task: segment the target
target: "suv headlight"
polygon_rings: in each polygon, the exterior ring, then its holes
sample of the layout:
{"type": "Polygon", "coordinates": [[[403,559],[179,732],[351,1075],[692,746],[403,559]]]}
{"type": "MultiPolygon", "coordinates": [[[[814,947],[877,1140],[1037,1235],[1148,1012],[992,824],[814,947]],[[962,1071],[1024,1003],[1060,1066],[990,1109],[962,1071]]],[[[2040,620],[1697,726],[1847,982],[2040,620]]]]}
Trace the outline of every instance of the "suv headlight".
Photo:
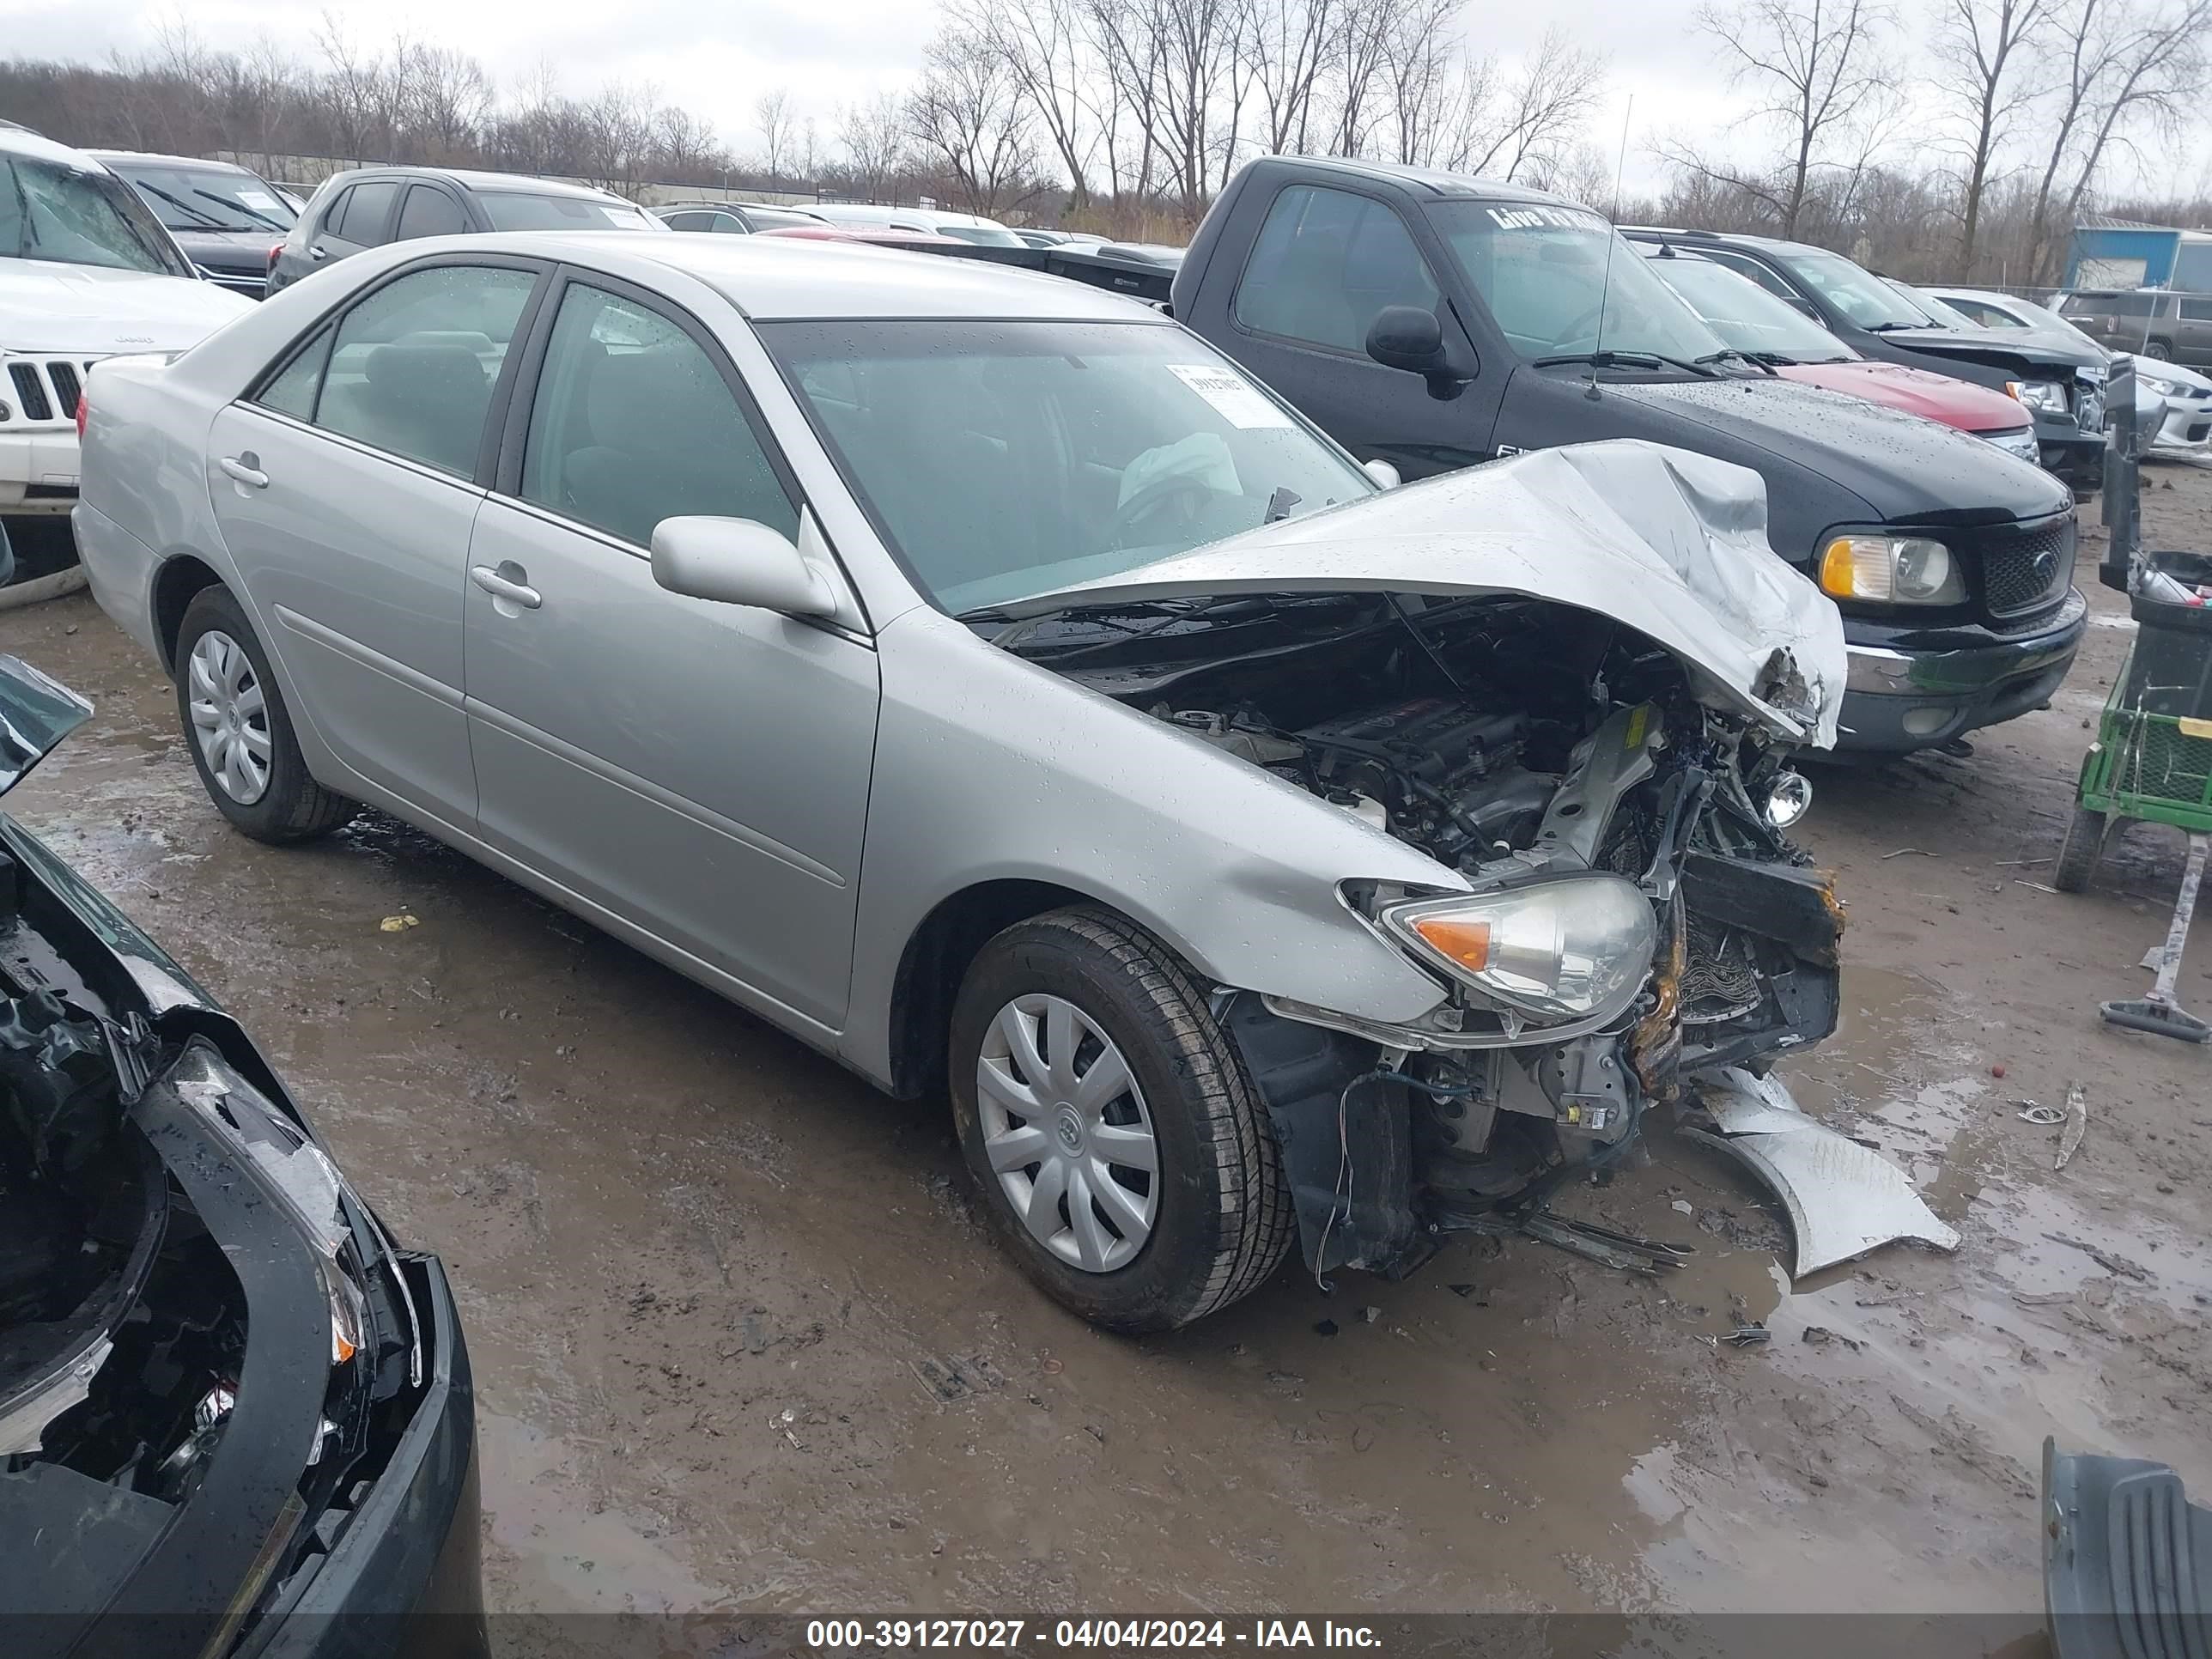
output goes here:
{"type": "Polygon", "coordinates": [[[1486,894],[1410,899],[1382,908],[1377,921],[1413,954],[1474,990],[1483,1000],[1545,1024],[1607,1018],[1626,1008],[1649,975],[1657,936],[1650,902],[1634,884],[1617,875],[1591,874],[1550,879],[1486,894]]]}
{"type": "Polygon", "coordinates": [[[2008,393],[2024,404],[2033,409],[2059,413],[2065,413],[2069,407],[2068,388],[2064,382],[2044,380],[2008,381],[2006,388],[2008,393]]]}
{"type": "Polygon", "coordinates": [[[1963,574],[1942,542],[1927,538],[1849,533],[1834,536],[1825,544],[1819,562],[1819,585],[1830,597],[1891,604],[1943,605],[1960,603],[1966,598],[1963,574]]]}

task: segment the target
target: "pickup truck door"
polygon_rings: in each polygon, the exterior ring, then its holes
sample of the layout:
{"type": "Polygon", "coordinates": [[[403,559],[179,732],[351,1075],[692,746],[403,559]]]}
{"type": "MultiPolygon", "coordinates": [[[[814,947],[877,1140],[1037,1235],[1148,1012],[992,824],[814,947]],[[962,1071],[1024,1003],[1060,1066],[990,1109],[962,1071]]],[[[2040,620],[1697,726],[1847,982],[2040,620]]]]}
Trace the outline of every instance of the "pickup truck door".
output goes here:
{"type": "Polygon", "coordinates": [[[1279,391],[1361,459],[1387,459],[1409,480],[1490,459],[1507,366],[1480,362],[1438,276],[1442,252],[1425,252],[1413,227],[1389,202],[1352,189],[1291,183],[1275,193],[1238,269],[1227,269],[1189,323],[1213,343],[1279,391]],[[1449,400],[1433,398],[1422,377],[1376,363],[1365,352],[1366,334],[1378,312],[1395,304],[1436,310],[1448,337],[1478,368],[1475,378],[1449,400]]]}

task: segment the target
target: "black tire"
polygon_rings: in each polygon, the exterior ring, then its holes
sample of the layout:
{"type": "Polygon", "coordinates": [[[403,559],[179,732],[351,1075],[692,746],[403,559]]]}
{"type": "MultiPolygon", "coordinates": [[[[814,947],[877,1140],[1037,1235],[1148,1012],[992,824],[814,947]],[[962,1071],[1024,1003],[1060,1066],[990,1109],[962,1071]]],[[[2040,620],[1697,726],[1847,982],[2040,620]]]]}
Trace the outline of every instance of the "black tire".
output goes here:
{"type": "Polygon", "coordinates": [[[2171,342],[2161,338],[2153,338],[2147,341],[2142,355],[2153,360],[2165,362],[2172,360],[2172,347],[2171,342]]]}
{"type": "Polygon", "coordinates": [[[2107,815],[2077,804],[2074,810],[2057,862],[2053,884],[2063,893],[2081,893],[2088,888],[2101,858],[2110,827],[2107,815]]]}
{"type": "Polygon", "coordinates": [[[206,586],[192,598],[182,619],[173,653],[179,722],[203,785],[212,801],[232,824],[253,839],[273,844],[294,843],[321,836],[349,822],[360,811],[357,804],[324,787],[309,774],[265,653],[242,609],[226,586],[206,586]],[[270,750],[267,787],[256,800],[246,803],[232,796],[214,776],[197,735],[192,720],[190,664],[193,649],[204,635],[219,630],[242,648],[264,700],[270,750]]]}
{"type": "Polygon", "coordinates": [[[1296,1235],[1296,1217],[1271,1122],[1231,1040],[1208,1012],[1202,991],[1180,961],[1156,939],[1110,912],[1070,908],[1012,926],[988,942],[969,969],[952,1012],[949,1083],[961,1145],[996,1227],[1025,1273],[1054,1300],[1103,1328],[1130,1334],[1170,1330],[1212,1314],[1261,1285],[1279,1262],[1296,1235]],[[1041,993],[1071,1002],[1119,1048],[1145,1100],[1158,1151],[1158,1201],[1150,1234],[1130,1261],[1110,1271],[1091,1272],[1064,1261],[1030,1234],[989,1164],[977,1100],[976,1068],[985,1037],[1000,1012],[1018,997],[1041,993]]]}

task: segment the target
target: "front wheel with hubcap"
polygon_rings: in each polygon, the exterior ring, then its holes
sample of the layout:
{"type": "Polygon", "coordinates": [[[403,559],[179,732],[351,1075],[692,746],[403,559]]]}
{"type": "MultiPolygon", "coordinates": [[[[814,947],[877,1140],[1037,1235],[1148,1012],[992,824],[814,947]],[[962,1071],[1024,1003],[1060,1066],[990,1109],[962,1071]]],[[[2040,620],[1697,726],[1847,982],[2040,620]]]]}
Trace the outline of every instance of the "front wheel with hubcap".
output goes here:
{"type": "Polygon", "coordinates": [[[1227,1035],[1216,1024],[1188,969],[1152,936],[1108,912],[1072,908],[1014,925],[988,941],[969,969],[952,1015],[950,1085],[963,1148],[1000,1231],[1029,1275],[1064,1305],[1107,1328],[1133,1333],[1174,1328],[1215,1310],[1258,1286],[1289,1248],[1296,1222],[1271,1123],[1227,1035]]]}
{"type": "Polygon", "coordinates": [[[187,606],[174,647],[179,717],[200,777],[211,800],[234,825],[256,839],[279,843],[301,841],[326,833],[353,817],[356,805],[318,784],[307,768],[264,653],[236,598],[224,586],[203,588],[187,606]]]}

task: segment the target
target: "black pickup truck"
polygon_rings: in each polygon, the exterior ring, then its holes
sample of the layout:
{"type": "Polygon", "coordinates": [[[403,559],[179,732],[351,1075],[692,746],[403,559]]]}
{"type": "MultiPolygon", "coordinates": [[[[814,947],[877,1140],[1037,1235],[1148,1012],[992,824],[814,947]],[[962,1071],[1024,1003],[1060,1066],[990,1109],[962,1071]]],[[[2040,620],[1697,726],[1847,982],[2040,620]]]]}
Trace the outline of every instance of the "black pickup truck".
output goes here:
{"type": "Polygon", "coordinates": [[[2076,528],[2069,492],[2052,476],[1972,436],[1820,388],[1789,382],[1725,346],[1597,214],[1546,193],[1449,174],[1361,161],[1270,157],[1248,163],[1216,202],[1174,276],[1068,250],[958,249],[1171,304],[1176,319],[1284,394],[1356,455],[1418,477],[1530,449],[1601,439],[1641,437],[1753,467],[1767,483],[1771,544],[1838,601],[1851,652],[1841,749],[1896,753],[1942,744],[2044,703],[2063,682],[2085,629],[2086,605],[2071,586],[2076,528]]]}

